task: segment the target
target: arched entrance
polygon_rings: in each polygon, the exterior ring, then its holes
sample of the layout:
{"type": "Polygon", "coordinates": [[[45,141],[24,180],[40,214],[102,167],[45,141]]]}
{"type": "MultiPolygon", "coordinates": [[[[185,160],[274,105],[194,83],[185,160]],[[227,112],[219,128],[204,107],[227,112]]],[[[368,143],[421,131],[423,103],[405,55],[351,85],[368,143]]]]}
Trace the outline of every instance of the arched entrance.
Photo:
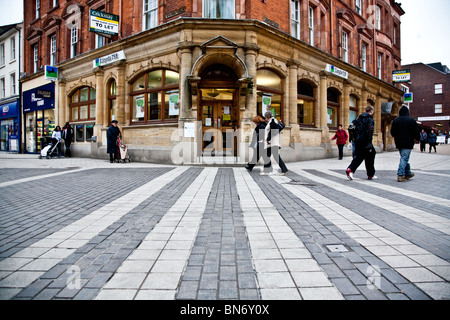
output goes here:
{"type": "Polygon", "coordinates": [[[237,140],[236,131],[239,127],[240,119],[239,120],[238,91],[236,88],[238,77],[232,68],[222,64],[212,64],[204,69],[200,74],[200,80],[198,88],[199,96],[198,121],[202,121],[202,156],[237,156],[237,140]]]}

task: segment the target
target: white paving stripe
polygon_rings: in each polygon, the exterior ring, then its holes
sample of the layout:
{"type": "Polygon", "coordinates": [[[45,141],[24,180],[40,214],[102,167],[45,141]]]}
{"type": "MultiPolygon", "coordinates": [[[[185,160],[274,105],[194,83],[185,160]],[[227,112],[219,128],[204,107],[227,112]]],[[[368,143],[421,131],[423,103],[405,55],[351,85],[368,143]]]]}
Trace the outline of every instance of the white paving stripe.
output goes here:
{"type": "MultiPolygon", "coordinates": [[[[286,177],[274,177],[274,180],[280,183],[286,183],[282,185],[329,221],[338,227],[376,256],[385,262],[400,274],[420,288],[434,299],[450,299],[450,284],[448,281],[450,273],[450,264],[444,260],[404,239],[376,224],[362,217],[358,214],[323,196],[304,186],[285,184],[291,180],[286,177]]],[[[371,266],[372,270],[368,270],[368,276],[372,275],[373,270],[380,270],[375,266],[371,266]]]]}
{"type": "MultiPolygon", "coordinates": [[[[440,205],[445,206],[450,208],[450,199],[446,199],[428,194],[418,192],[400,188],[384,184],[379,183],[375,183],[372,181],[366,180],[356,179],[352,182],[359,183],[390,192],[408,196],[423,201],[430,202],[434,204],[438,203],[440,205]]],[[[317,170],[317,171],[330,175],[344,179],[347,179],[345,174],[340,174],[336,172],[329,170],[317,170]]],[[[424,173],[423,171],[419,173],[424,173]]]]}
{"type": "Polygon", "coordinates": [[[0,288],[25,288],[47,271],[81,247],[103,230],[129,212],[138,205],[172,181],[188,169],[183,167],[172,170],[152,180],[148,183],[115,200],[101,208],[89,214],[56,232],[20,251],[10,257],[0,261],[0,273],[10,274],[0,281],[0,288]]]}
{"type": "Polygon", "coordinates": [[[114,275],[103,287],[97,296],[95,300],[126,299],[174,300],[179,283],[186,266],[197,235],[210,193],[219,168],[205,168],[201,173],[170,209],[136,249],[122,264],[114,275]]]}
{"type": "Polygon", "coordinates": [[[53,173],[29,177],[15,180],[8,181],[6,182],[0,183],[0,188],[22,183],[33,181],[46,178],[50,178],[66,174],[80,172],[80,171],[91,170],[91,168],[80,168],[82,169],[67,170],[53,173]]]}
{"type": "MultiPolygon", "coordinates": [[[[341,192],[346,193],[368,203],[417,222],[444,233],[450,236],[450,220],[426,211],[416,208],[391,200],[363,191],[359,190],[355,184],[355,187],[350,187],[345,184],[319,177],[302,170],[295,170],[295,172],[311,180],[325,185],[341,192]]],[[[375,182],[371,186],[376,184],[375,182]]]]}
{"type": "Polygon", "coordinates": [[[257,184],[244,169],[233,169],[247,233],[252,254],[252,259],[257,275],[257,280],[263,300],[267,299],[272,300],[282,299],[291,300],[301,299],[310,300],[315,299],[324,300],[328,299],[339,300],[344,298],[331,282],[299,238],[295,234],[257,184]]]}

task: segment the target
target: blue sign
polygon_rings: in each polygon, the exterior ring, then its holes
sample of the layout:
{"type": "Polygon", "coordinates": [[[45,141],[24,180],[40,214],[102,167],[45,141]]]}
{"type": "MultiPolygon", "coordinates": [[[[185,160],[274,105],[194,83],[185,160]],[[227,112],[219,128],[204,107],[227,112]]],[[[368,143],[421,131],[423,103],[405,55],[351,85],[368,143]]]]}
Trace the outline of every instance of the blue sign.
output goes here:
{"type": "Polygon", "coordinates": [[[16,101],[1,105],[0,106],[0,119],[3,119],[17,117],[18,115],[18,102],[16,101]]]}
{"type": "Polygon", "coordinates": [[[46,85],[23,92],[23,113],[33,112],[35,111],[42,110],[51,109],[55,108],[55,83],[51,83],[46,85]]]}

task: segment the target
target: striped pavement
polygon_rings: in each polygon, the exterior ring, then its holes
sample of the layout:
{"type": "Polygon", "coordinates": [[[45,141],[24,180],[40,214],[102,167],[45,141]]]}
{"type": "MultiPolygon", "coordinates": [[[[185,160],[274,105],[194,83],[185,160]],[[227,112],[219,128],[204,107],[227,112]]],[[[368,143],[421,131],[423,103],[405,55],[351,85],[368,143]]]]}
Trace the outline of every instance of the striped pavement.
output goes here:
{"type": "Polygon", "coordinates": [[[450,300],[450,200],[448,156],[413,154],[418,158],[416,176],[405,184],[398,184],[395,178],[397,153],[377,154],[378,180],[365,180],[363,167],[355,175],[355,181],[347,181],[344,171],[346,164],[333,159],[288,164],[290,171],[287,176],[272,175],[260,176],[258,168],[249,173],[242,167],[177,167],[134,163],[112,166],[100,160],[55,159],[53,166],[28,157],[0,156],[0,300],[40,300],[63,299],[86,300],[361,300],[450,300]],[[430,163],[445,163],[437,169],[428,167],[430,163]]]}

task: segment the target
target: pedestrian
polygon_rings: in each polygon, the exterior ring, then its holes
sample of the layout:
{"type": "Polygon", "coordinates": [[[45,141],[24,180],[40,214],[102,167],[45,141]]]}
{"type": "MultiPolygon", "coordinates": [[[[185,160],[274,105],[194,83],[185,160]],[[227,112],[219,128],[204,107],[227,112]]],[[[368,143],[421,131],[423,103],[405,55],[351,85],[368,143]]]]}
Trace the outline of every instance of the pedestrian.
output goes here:
{"type": "Polygon", "coordinates": [[[424,129],[422,129],[422,131],[420,133],[420,150],[421,152],[425,152],[426,150],[426,144],[428,140],[428,136],[424,129]]]}
{"type": "Polygon", "coordinates": [[[354,174],[363,161],[365,162],[366,172],[369,180],[378,179],[375,175],[375,169],[374,164],[376,153],[375,149],[373,146],[372,141],[374,130],[374,118],[373,120],[374,109],[371,105],[366,107],[366,112],[360,115],[354,122],[356,127],[354,140],[355,144],[355,157],[347,169],[346,174],[349,180],[353,180],[354,174]]]}
{"type": "Polygon", "coordinates": [[[430,152],[431,154],[432,148],[434,148],[436,154],[437,135],[436,135],[434,130],[431,130],[431,132],[428,136],[429,150],[429,154],[430,152]]]}
{"type": "Polygon", "coordinates": [[[57,143],[58,156],[59,158],[63,157],[61,149],[61,143],[62,139],[61,134],[61,128],[60,126],[56,126],[52,133],[52,138],[53,142],[56,146],[57,143]]]}
{"type": "Polygon", "coordinates": [[[62,134],[62,138],[64,139],[65,149],[65,157],[71,157],[71,151],[70,147],[73,140],[74,133],[73,129],[69,123],[67,121],[63,127],[62,134]]]}
{"type": "Polygon", "coordinates": [[[345,144],[346,144],[349,137],[347,133],[343,128],[342,124],[340,124],[338,125],[338,129],[336,132],[334,136],[331,140],[337,140],[336,143],[338,147],[339,153],[339,158],[337,159],[342,160],[343,158],[343,151],[345,144]]]}
{"type": "Polygon", "coordinates": [[[120,129],[118,127],[118,122],[117,120],[113,120],[110,127],[108,128],[107,133],[107,153],[109,153],[110,157],[110,163],[113,163],[116,159],[117,161],[116,150],[118,146],[117,145],[117,141],[118,139],[121,135],[120,129]]]}
{"type": "Polygon", "coordinates": [[[253,149],[253,155],[251,160],[245,167],[248,171],[252,171],[252,170],[257,164],[261,156],[263,156],[264,150],[264,138],[266,123],[263,117],[258,115],[253,118],[253,122],[254,122],[256,126],[252,136],[252,140],[249,147],[253,149]]]}
{"type": "Polygon", "coordinates": [[[421,136],[416,120],[410,117],[409,108],[403,105],[399,112],[399,116],[393,121],[391,129],[391,134],[394,138],[396,146],[400,154],[400,161],[397,173],[397,182],[404,182],[412,178],[415,174],[411,171],[411,167],[409,162],[412,148],[413,149],[416,141],[420,140],[421,136]]]}
{"type": "Polygon", "coordinates": [[[263,172],[260,174],[268,174],[273,171],[271,160],[271,155],[273,155],[275,160],[279,165],[281,170],[281,175],[283,176],[287,174],[288,170],[284,162],[279,154],[279,150],[281,149],[281,141],[280,136],[281,134],[278,125],[278,121],[273,116],[272,112],[268,111],[264,115],[266,124],[264,138],[264,148],[266,152],[265,155],[263,172]]]}

